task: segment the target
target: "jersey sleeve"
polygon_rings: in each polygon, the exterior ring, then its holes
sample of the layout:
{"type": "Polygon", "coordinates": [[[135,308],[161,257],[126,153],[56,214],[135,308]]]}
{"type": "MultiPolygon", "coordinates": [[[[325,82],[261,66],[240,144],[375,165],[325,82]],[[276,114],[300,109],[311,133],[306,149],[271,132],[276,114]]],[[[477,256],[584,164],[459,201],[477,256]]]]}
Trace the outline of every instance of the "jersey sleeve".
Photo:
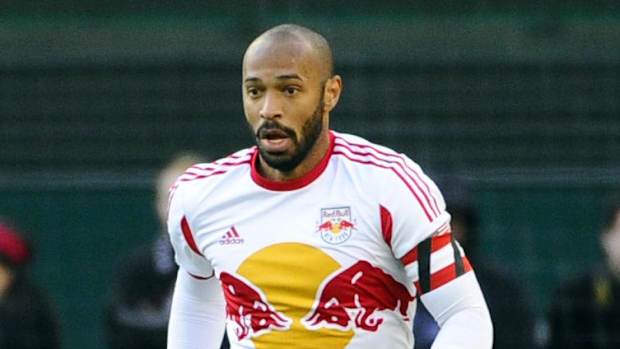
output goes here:
{"type": "Polygon", "coordinates": [[[392,249],[393,253],[402,263],[409,279],[415,286],[420,295],[427,293],[444,285],[471,270],[471,266],[467,260],[462,249],[451,234],[450,219],[443,196],[435,184],[422,170],[419,166],[405,157],[404,164],[400,171],[396,172],[398,179],[389,191],[390,195],[386,197],[380,208],[383,232],[385,240],[392,249]]]}
{"type": "Polygon", "coordinates": [[[208,260],[204,256],[196,242],[194,232],[192,225],[190,213],[186,206],[191,206],[186,202],[190,200],[189,191],[177,180],[170,191],[168,218],[167,224],[171,242],[174,248],[176,263],[194,277],[200,279],[206,279],[211,278],[214,274],[214,270],[208,260]]]}

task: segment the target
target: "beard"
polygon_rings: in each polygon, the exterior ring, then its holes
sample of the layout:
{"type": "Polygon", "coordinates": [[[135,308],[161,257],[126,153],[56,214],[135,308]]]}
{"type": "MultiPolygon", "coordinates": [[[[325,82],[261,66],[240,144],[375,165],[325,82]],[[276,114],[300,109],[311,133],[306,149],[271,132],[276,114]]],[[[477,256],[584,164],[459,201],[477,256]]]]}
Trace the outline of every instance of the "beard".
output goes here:
{"type": "Polygon", "coordinates": [[[322,95],[320,100],[312,115],[304,124],[301,131],[301,137],[292,129],[279,124],[277,121],[269,120],[263,123],[255,133],[256,141],[261,157],[267,164],[270,167],[283,172],[289,172],[295,169],[306,157],[315,144],[323,129],[323,114],[324,100],[322,95]],[[293,146],[291,152],[271,153],[261,147],[260,136],[261,132],[267,130],[272,130],[277,129],[285,132],[292,142],[293,146]]]}

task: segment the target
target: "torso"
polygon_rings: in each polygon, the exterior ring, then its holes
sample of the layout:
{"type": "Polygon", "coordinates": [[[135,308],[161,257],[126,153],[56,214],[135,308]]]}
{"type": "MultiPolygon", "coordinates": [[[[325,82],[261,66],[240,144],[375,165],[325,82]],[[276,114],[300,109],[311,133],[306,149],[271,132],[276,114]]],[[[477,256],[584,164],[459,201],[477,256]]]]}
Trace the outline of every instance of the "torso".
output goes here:
{"type": "Polygon", "coordinates": [[[197,166],[187,181],[185,191],[193,193],[186,216],[196,247],[209,262],[222,285],[227,303],[228,332],[233,347],[244,348],[382,348],[388,339],[391,348],[412,348],[411,322],[415,308],[415,289],[407,278],[400,261],[396,259],[386,239],[386,221],[381,218],[379,193],[384,185],[382,177],[394,176],[383,168],[369,165],[363,161],[353,161],[346,155],[346,136],[332,133],[332,140],[341,139],[316,169],[305,178],[284,184],[257,177],[251,166],[257,150],[251,149],[237,153],[221,163],[228,164],[219,167],[197,166]]]}

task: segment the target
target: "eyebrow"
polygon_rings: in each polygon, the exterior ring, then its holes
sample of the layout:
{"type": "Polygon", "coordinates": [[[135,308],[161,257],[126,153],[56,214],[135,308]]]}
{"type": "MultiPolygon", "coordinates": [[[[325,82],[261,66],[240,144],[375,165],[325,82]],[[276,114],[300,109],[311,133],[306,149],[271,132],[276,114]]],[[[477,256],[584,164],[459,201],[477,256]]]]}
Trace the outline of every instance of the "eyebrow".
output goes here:
{"type": "MultiPolygon", "coordinates": [[[[302,81],[304,80],[297,74],[283,74],[285,75],[280,75],[276,77],[276,79],[281,80],[285,80],[294,79],[302,81]]],[[[249,77],[245,79],[244,82],[255,82],[260,81],[262,80],[257,77],[249,77]]]]}
{"type": "Polygon", "coordinates": [[[295,79],[303,81],[303,80],[299,75],[295,74],[290,74],[286,75],[282,75],[275,77],[280,80],[284,80],[295,79]]]}

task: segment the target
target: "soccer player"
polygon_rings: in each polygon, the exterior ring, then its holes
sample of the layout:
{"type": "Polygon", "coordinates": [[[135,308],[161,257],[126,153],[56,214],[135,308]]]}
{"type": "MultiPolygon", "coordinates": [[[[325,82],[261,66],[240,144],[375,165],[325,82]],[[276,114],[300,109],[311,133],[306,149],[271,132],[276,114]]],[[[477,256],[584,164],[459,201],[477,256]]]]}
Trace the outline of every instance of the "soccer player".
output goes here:
{"type": "Polygon", "coordinates": [[[326,40],[317,33],[298,25],[280,25],[265,32],[250,44],[243,58],[242,86],[244,112],[257,145],[208,164],[198,164],[188,169],[171,188],[168,227],[179,267],[170,318],[168,344],[169,349],[218,348],[226,326],[232,348],[412,348],[411,322],[418,299],[423,302],[441,327],[433,348],[492,348],[491,319],[474,273],[462,249],[451,236],[449,215],[441,193],[416,163],[405,156],[356,136],[329,130],[329,116],[339,100],[343,84],[340,76],[334,74],[331,50],[326,40]]]}

